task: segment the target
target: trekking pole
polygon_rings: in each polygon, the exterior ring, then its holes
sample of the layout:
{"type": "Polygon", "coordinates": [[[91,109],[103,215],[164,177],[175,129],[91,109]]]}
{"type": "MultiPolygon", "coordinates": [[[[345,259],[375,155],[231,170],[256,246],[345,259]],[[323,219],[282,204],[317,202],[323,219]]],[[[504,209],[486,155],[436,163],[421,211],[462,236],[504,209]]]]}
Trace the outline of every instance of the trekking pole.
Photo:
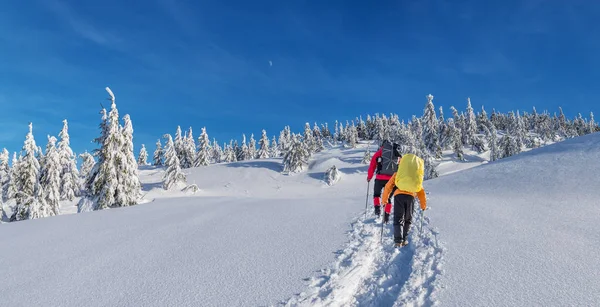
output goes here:
{"type": "Polygon", "coordinates": [[[386,211],[385,213],[385,208],[384,206],[383,212],[383,216],[381,226],[381,233],[380,238],[381,236],[380,240],[382,244],[383,242],[383,238],[384,222],[386,211]]]}
{"type": "Polygon", "coordinates": [[[367,218],[368,204],[368,200],[370,184],[370,181],[368,181],[367,188],[366,198],[365,207],[365,219],[367,218]]]}
{"type": "Polygon", "coordinates": [[[420,221],[420,231],[419,236],[422,237],[423,221],[424,215],[424,211],[426,210],[422,210],[421,212],[420,221]]]}

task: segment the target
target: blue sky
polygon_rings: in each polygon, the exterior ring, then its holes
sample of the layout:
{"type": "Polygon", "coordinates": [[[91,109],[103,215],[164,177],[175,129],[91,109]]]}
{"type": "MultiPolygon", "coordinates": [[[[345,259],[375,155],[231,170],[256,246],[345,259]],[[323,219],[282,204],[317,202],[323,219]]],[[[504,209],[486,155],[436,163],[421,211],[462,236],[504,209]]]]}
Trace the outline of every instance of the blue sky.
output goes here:
{"type": "Polygon", "coordinates": [[[590,111],[600,113],[596,100],[599,95],[600,22],[594,20],[600,13],[598,1],[427,1],[205,1],[149,0],[145,2],[107,0],[97,1],[33,0],[6,2],[0,13],[0,146],[13,151],[20,151],[29,120],[33,122],[37,143],[45,147],[47,134],[58,135],[64,118],[69,120],[72,145],[76,153],[95,148],[90,142],[98,133],[100,103],[107,105],[105,87],[109,85],[115,93],[120,114],[130,114],[134,125],[136,153],[143,142],[151,152],[157,139],[165,133],[174,133],[177,125],[194,128],[196,138],[204,125],[221,143],[244,133],[259,135],[263,128],[276,136],[285,124],[300,132],[304,123],[352,119],[359,115],[396,112],[407,120],[413,114],[422,114],[427,94],[433,93],[436,106],[464,108],[469,95],[476,110],[482,105],[502,111],[539,109],[555,112],[560,105],[571,118],[580,112],[587,118],[590,111]]]}

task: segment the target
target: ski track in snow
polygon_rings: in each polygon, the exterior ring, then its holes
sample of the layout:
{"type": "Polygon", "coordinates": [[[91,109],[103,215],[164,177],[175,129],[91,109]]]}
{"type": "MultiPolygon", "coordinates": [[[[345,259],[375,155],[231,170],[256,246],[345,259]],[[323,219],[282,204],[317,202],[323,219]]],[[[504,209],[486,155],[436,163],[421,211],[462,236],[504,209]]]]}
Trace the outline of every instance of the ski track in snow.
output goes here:
{"type": "Polygon", "coordinates": [[[423,233],[419,235],[420,213],[415,213],[409,236],[409,245],[398,249],[393,247],[393,227],[391,223],[384,226],[383,243],[381,241],[381,218],[377,219],[369,215],[365,220],[364,215],[353,221],[349,241],[343,250],[339,251],[337,259],[329,268],[321,270],[321,276],[310,279],[309,289],[282,303],[286,306],[433,306],[438,304],[436,297],[438,291],[441,287],[439,279],[443,273],[442,269],[444,248],[438,244],[436,230],[429,227],[429,218],[425,215],[423,221],[423,233]]]}

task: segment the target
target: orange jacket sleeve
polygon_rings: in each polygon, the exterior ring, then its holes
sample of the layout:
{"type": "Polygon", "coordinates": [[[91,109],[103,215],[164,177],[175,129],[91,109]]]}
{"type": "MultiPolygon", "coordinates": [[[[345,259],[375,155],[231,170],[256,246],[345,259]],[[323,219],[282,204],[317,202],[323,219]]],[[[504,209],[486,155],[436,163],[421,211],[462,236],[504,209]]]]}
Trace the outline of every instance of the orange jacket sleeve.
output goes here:
{"type": "Polygon", "coordinates": [[[395,179],[396,173],[394,173],[390,179],[388,181],[385,186],[384,191],[381,198],[384,205],[388,203],[388,199],[389,199],[395,185],[395,179]]]}
{"type": "MultiPolygon", "coordinates": [[[[424,189],[421,189],[417,194],[420,204],[420,208],[423,210],[425,210],[427,206],[426,202],[426,194],[424,189]]],[[[386,187],[387,189],[387,186],[386,187]]]]}

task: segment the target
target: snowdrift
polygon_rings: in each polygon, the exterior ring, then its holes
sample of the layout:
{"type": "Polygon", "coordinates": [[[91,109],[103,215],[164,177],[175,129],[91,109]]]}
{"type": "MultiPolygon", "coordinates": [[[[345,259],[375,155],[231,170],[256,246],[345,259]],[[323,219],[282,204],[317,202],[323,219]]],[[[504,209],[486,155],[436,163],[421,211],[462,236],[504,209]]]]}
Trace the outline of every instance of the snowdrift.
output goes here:
{"type": "Polygon", "coordinates": [[[432,225],[439,229],[439,239],[447,250],[444,257],[444,273],[439,281],[447,287],[440,293],[439,302],[444,306],[484,305],[489,306],[594,306],[600,302],[600,281],[598,277],[600,228],[600,134],[596,133],[555,144],[426,182],[431,209],[426,214],[432,225]]]}

